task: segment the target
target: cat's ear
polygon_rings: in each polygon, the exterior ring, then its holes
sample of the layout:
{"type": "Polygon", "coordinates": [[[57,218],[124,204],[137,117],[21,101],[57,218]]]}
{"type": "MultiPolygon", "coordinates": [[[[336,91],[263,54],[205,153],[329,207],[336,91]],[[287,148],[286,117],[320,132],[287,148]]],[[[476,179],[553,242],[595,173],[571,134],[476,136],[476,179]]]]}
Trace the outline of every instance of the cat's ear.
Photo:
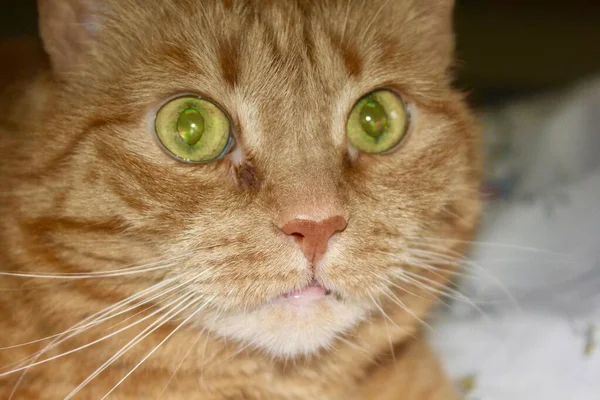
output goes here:
{"type": "Polygon", "coordinates": [[[93,39],[99,30],[99,18],[97,12],[99,0],[38,0],[39,28],[44,47],[50,58],[53,70],[60,76],[69,72],[73,69],[83,53],[89,51],[93,45],[93,39]]]}

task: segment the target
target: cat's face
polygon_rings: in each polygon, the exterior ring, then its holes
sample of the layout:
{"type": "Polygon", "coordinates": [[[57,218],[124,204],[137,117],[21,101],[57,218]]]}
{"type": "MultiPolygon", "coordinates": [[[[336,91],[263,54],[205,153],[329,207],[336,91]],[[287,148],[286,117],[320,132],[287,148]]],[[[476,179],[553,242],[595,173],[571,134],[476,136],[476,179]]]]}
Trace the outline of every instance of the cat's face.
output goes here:
{"type": "MultiPolygon", "coordinates": [[[[157,259],[170,267],[158,269],[123,289],[128,296],[154,283],[172,279],[185,291],[207,303],[193,320],[220,336],[249,343],[280,357],[315,352],[368,317],[402,281],[399,274],[409,268],[410,248],[424,239],[459,238],[470,233],[478,212],[479,159],[477,134],[460,96],[451,91],[447,72],[452,51],[449,2],[415,0],[362,2],[348,1],[125,1],[97,5],[84,21],[87,31],[78,64],[58,74],[64,82],[45,127],[53,139],[47,150],[60,173],[44,182],[50,192],[62,191],[61,217],[106,223],[106,229],[89,229],[56,237],[80,250],[105,239],[93,254],[118,255],[134,265],[157,259]],[[156,115],[163,105],[184,94],[214,102],[230,122],[231,143],[221,158],[209,163],[184,163],[169,155],[156,139],[156,115]],[[403,102],[409,123],[402,141],[382,154],[363,153],[348,141],[347,122],[355,104],[368,93],[384,88],[403,102]],[[309,227],[288,223],[300,220],[314,221],[309,227]]],[[[44,38],[57,66],[62,51],[51,31],[44,38]]],[[[91,259],[79,258],[70,262],[96,271],[109,267],[91,259]]],[[[427,272],[412,265],[412,275],[427,272]]]]}

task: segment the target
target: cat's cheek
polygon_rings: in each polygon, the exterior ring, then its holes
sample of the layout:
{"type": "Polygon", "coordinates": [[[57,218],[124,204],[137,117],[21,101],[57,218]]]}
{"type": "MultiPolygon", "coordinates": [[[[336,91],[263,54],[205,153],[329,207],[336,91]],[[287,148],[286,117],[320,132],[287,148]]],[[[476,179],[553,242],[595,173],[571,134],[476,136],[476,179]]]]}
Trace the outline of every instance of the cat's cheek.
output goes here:
{"type": "Polygon", "coordinates": [[[274,357],[283,358],[314,354],[319,351],[333,346],[337,337],[348,331],[365,319],[366,315],[365,308],[357,304],[353,305],[329,298],[318,302],[300,307],[285,303],[271,304],[247,314],[224,315],[207,316],[203,323],[207,328],[226,339],[242,342],[242,347],[246,345],[262,350],[274,357]]]}

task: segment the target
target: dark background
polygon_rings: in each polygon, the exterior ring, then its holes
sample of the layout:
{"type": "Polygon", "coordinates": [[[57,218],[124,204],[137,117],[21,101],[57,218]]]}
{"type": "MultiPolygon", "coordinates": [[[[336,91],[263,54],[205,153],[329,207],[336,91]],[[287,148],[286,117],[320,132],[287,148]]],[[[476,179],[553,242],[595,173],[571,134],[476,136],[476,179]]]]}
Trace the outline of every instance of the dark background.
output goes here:
{"type": "MultiPolygon", "coordinates": [[[[458,86],[470,92],[471,101],[477,104],[501,101],[511,97],[559,87],[600,71],[600,0],[572,0],[557,2],[546,0],[457,0],[455,19],[459,62],[458,67],[459,75],[458,86]]],[[[36,0],[0,0],[0,36],[13,36],[23,34],[36,35],[36,0]]]]}
{"type": "Polygon", "coordinates": [[[550,89],[579,80],[587,76],[600,73],[600,0],[457,0],[456,18],[457,41],[461,75],[458,83],[460,87],[474,90],[472,97],[476,100],[501,100],[508,95],[550,89]]]}

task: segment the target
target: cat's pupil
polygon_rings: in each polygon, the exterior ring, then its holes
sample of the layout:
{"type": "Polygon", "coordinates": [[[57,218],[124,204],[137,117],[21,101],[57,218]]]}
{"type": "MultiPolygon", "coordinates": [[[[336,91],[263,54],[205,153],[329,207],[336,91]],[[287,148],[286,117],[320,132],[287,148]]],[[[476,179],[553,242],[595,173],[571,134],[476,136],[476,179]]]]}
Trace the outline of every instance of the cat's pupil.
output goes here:
{"type": "Polygon", "coordinates": [[[370,136],[376,138],[385,132],[388,126],[388,118],[384,108],[379,102],[373,99],[368,101],[361,109],[359,117],[363,130],[370,136]]]}
{"type": "Polygon", "coordinates": [[[203,132],[204,134],[205,123],[204,119],[200,112],[192,108],[187,108],[180,115],[177,124],[177,131],[180,136],[188,145],[193,146],[201,139],[203,132]]]}

